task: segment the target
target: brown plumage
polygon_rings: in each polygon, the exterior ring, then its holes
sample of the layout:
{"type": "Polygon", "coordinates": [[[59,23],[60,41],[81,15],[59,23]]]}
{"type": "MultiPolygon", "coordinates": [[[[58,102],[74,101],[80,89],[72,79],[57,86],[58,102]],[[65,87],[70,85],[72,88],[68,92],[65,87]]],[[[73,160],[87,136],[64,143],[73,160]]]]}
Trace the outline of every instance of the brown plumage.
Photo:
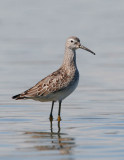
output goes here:
{"type": "MultiPolygon", "coordinates": [[[[61,68],[54,72],[37,83],[36,85],[22,93],[12,97],[12,98],[17,100],[19,99],[23,99],[40,96],[46,96],[52,93],[62,90],[68,86],[72,81],[74,72],[73,73],[68,75],[68,73],[64,70],[65,69],[61,67],[61,68]]],[[[71,72],[73,71],[72,69],[71,72]]]]}

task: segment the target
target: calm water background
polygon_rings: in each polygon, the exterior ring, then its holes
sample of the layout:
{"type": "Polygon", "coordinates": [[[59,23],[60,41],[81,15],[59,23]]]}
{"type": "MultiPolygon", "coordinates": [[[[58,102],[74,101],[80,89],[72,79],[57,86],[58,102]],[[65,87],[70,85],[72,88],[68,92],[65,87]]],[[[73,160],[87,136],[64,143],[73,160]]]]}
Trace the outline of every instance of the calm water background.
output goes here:
{"type": "Polygon", "coordinates": [[[0,159],[13,160],[19,159],[22,160],[26,159],[35,160],[47,159],[58,160],[107,160],[124,160],[124,0],[114,0],[110,1],[106,0],[76,0],[60,1],[54,0],[50,1],[36,0],[0,0],[0,159]],[[53,127],[48,120],[51,103],[42,103],[29,100],[25,101],[15,101],[11,99],[12,96],[21,92],[27,89],[36,83],[42,78],[58,68],[62,63],[65,41],[70,35],[75,35],[80,38],[83,45],[96,52],[96,56],[82,50],[77,50],[77,62],[80,73],[80,82],[76,91],[63,102],[62,109],[62,120],[59,128],[56,120],[57,116],[58,104],[55,105],[53,127]]]}

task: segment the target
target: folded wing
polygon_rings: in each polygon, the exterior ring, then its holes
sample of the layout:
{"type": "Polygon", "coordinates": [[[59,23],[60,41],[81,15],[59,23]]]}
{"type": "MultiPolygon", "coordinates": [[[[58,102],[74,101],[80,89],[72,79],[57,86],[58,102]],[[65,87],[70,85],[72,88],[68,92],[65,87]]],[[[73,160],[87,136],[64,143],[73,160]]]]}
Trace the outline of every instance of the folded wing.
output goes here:
{"type": "Polygon", "coordinates": [[[64,71],[61,69],[59,69],[43,79],[34,86],[33,87],[18,95],[12,97],[15,99],[22,99],[29,98],[37,96],[45,96],[49,95],[49,94],[60,90],[63,89],[68,86],[68,85],[72,79],[73,76],[68,76],[66,72],[62,72],[64,71]]]}

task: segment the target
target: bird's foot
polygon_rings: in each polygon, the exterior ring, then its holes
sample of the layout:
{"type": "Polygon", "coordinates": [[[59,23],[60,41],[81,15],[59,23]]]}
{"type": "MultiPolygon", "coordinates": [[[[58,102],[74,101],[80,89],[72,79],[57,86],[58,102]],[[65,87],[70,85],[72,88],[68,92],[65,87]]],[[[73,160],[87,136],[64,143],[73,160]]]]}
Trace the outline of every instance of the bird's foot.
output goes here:
{"type": "Polygon", "coordinates": [[[52,121],[53,121],[53,117],[54,116],[50,115],[49,120],[52,121]]]}
{"type": "Polygon", "coordinates": [[[59,123],[61,120],[62,120],[59,114],[57,119],[59,123]]]}

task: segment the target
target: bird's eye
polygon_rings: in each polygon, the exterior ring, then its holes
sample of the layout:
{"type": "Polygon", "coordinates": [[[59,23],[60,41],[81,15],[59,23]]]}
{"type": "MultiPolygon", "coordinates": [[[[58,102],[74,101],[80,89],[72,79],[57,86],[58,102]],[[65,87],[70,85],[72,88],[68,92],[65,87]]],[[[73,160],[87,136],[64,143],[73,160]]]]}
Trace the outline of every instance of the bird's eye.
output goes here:
{"type": "Polygon", "coordinates": [[[73,40],[71,40],[71,43],[73,43],[73,40]]]}

